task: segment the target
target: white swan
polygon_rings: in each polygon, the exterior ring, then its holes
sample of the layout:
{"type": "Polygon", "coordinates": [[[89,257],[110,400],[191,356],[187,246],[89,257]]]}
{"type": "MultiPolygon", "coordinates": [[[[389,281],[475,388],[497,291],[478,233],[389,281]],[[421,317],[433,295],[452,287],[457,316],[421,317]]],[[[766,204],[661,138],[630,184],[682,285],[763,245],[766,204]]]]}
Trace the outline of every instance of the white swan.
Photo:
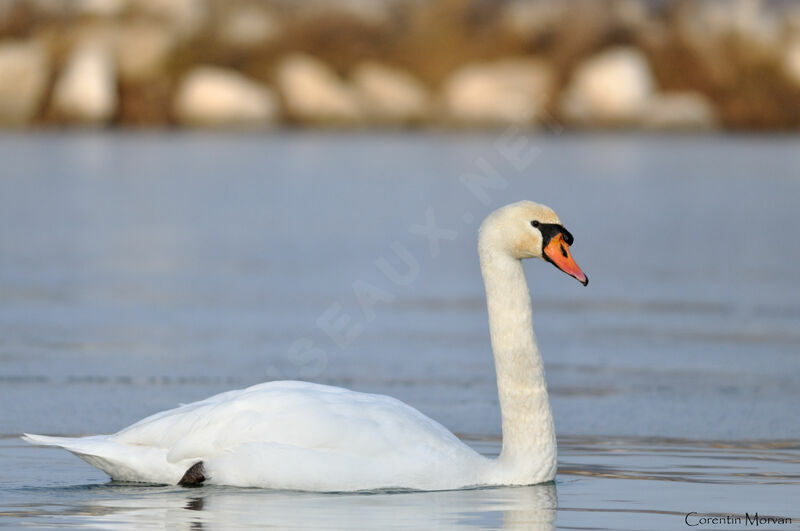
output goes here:
{"type": "Polygon", "coordinates": [[[62,447],[110,475],[114,480],[171,484],[203,483],[314,491],[350,491],[389,488],[436,490],[495,485],[529,485],[553,480],[556,473],[556,439],[541,358],[532,329],[530,298],[521,262],[524,258],[543,258],[586,285],[588,281],[568,252],[573,239],[550,208],[525,200],[496,210],[482,223],[479,238],[480,263],[485,284],[502,419],[503,446],[499,457],[491,460],[477,453],[438,423],[397,399],[304,382],[276,381],[228,392],[151,416],[115,434],[72,438],[24,434],[24,439],[34,444],[62,447]]]}

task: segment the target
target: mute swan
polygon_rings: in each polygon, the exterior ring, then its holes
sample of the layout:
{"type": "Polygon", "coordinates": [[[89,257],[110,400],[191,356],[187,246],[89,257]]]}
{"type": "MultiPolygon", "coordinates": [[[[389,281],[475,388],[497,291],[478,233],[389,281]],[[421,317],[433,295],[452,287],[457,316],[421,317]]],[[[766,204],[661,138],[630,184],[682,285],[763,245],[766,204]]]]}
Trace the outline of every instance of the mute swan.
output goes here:
{"type": "Polygon", "coordinates": [[[503,445],[499,458],[491,459],[478,454],[440,424],[394,398],[304,382],[276,381],[219,394],[204,400],[152,415],[114,434],[71,438],[24,434],[23,438],[32,444],[62,447],[108,474],[113,480],[186,485],[205,483],[239,486],[314,491],[351,491],[390,488],[441,490],[477,486],[536,484],[553,480],[556,473],[556,439],[542,362],[533,331],[530,298],[521,262],[525,258],[543,258],[585,285],[589,282],[568,251],[573,239],[551,208],[524,200],[501,208],[489,215],[480,227],[478,247],[487,300],[491,341],[494,354],[502,422],[503,445]]]}

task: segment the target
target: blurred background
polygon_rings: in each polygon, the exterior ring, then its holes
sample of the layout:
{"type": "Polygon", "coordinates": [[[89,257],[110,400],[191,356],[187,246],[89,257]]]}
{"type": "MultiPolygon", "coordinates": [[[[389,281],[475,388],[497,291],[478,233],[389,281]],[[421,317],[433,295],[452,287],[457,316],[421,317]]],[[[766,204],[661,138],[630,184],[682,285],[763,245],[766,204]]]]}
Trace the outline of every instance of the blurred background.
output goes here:
{"type": "Polygon", "coordinates": [[[3,423],[8,431],[111,432],[121,424],[109,408],[124,408],[126,421],[216,391],[275,378],[301,378],[395,394],[461,432],[497,436],[499,420],[475,241],[478,223],[491,209],[527,198],[553,206],[577,239],[576,256],[593,282],[585,289],[536,263],[527,265],[561,433],[701,437],[791,437],[800,427],[780,421],[800,396],[796,375],[800,289],[795,273],[800,251],[787,235],[799,225],[800,152],[794,131],[800,124],[800,5],[752,0],[690,1],[276,0],[0,0],[0,276],[0,377],[9,381],[3,423]],[[43,388],[73,398],[60,403],[87,417],[43,409],[43,388]],[[416,272],[401,283],[389,266],[416,272]],[[126,386],[131,400],[113,401],[119,385],[126,386]]]}
{"type": "Polygon", "coordinates": [[[683,130],[794,130],[800,125],[800,8],[792,1],[726,0],[717,1],[619,0],[334,0],[0,0],[0,126],[17,128],[83,125],[137,127],[249,127],[292,126],[481,128],[517,124],[534,127],[554,122],[566,128],[629,128],[683,130]]]}
{"type": "Polygon", "coordinates": [[[791,437],[800,427],[780,421],[800,396],[796,375],[800,289],[795,273],[800,251],[787,235],[799,225],[800,152],[794,131],[800,124],[800,7],[794,2],[743,0],[711,1],[256,0],[0,0],[0,327],[0,377],[8,381],[4,424],[8,433],[114,431],[121,423],[109,408],[124,408],[126,421],[213,392],[274,378],[301,378],[395,394],[461,432],[497,436],[499,420],[475,241],[478,223],[491,209],[527,198],[553,206],[577,239],[576,257],[593,281],[586,290],[550,270],[528,264],[544,347],[561,433],[701,437],[791,437]],[[60,404],[81,414],[44,410],[42,389],[72,397],[60,404]],[[413,278],[398,281],[389,267],[414,270],[413,278]],[[131,400],[113,401],[119,385],[126,386],[131,400]]]}

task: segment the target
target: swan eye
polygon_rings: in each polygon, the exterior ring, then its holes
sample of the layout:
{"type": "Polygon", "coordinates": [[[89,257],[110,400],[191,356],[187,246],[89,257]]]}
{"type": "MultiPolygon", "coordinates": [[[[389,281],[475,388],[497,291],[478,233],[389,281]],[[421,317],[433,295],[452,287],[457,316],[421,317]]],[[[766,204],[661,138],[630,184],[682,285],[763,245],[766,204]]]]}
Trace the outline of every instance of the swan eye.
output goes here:
{"type": "Polygon", "coordinates": [[[533,220],[535,221],[531,221],[531,225],[536,228],[538,228],[540,226],[540,222],[537,220],[533,220]]]}

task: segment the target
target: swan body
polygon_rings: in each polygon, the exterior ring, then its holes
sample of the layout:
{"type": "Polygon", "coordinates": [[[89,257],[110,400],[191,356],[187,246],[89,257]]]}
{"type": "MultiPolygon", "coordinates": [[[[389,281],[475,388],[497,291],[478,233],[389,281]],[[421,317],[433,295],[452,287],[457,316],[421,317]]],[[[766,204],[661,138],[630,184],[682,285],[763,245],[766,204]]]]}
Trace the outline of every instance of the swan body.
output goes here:
{"type": "Polygon", "coordinates": [[[525,201],[501,208],[489,216],[480,229],[479,251],[486,290],[502,417],[503,449],[499,457],[493,460],[476,453],[442,425],[394,398],[305,382],[275,381],[223,393],[148,417],[114,434],[72,438],[24,434],[23,438],[32,444],[62,447],[119,481],[173,484],[185,481],[189,470],[201,465],[202,481],[213,484],[313,491],[353,491],[391,488],[436,490],[495,485],[526,485],[551,481],[556,473],[556,439],[541,359],[533,333],[529,295],[520,259],[541,256],[584,283],[588,282],[567,251],[572,238],[549,207],[525,201]]]}

